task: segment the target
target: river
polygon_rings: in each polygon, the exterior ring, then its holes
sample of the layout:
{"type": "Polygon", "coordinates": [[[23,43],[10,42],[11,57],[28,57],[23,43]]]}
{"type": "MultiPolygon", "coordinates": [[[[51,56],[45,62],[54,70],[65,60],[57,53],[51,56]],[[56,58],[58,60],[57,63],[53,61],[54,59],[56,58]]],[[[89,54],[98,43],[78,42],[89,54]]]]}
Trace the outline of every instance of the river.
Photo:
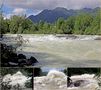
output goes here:
{"type": "Polygon", "coordinates": [[[34,89],[32,90],[100,90],[100,88],[98,84],[98,80],[97,82],[96,78],[94,78],[94,74],[89,74],[75,75],[70,77],[72,80],[72,82],[76,82],[76,84],[78,80],[82,80],[83,82],[80,83],[80,86],[76,86],[78,87],[72,85],[72,86],[67,87],[67,75],[66,75],[62,72],[55,70],[51,70],[51,72],[50,70],[46,76],[36,77],[34,77],[34,89]]]}
{"type": "MultiPolygon", "coordinates": [[[[95,40],[95,39],[100,37],[101,39],[101,36],[85,35],[78,35],[75,37],[76,36],[59,35],[35,35],[30,34],[28,35],[22,35],[25,41],[26,40],[29,42],[24,43],[20,49],[17,50],[17,53],[23,53],[27,55],[27,57],[34,56],[39,62],[40,63],[36,65],[42,66],[55,67],[100,67],[101,65],[101,40],[95,40]],[[22,47],[22,50],[19,50],[21,49],[22,47]]],[[[9,44],[13,44],[16,42],[12,39],[18,35],[5,35],[3,41],[4,42],[9,44]]]]}

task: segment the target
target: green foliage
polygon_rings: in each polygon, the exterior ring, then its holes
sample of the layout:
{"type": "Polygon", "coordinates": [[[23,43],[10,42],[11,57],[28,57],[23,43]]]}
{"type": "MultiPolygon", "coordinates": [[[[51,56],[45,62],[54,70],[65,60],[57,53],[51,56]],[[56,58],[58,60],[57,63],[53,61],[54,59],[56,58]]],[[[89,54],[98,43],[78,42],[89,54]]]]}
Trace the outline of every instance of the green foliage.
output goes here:
{"type": "Polygon", "coordinates": [[[75,17],[71,17],[67,19],[65,24],[64,27],[65,27],[63,31],[65,34],[72,34],[74,29],[75,21],[75,17]]]}
{"type": "Polygon", "coordinates": [[[92,21],[90,26],[87,28],[86,29],[84,33],[87,34],[96,35],[94,34],[101,35],[100,22],[101,21],[100,14],[98,12],[93,19],[93,21],[92,21]]]}
{"type": "Polygon", "coordinates": [[[1,13],[0,16],[0,33],[3,34],[8,32],[9,31],[8,27],[9,29],[8,24],[9,24],[7,19],[4,19],[3,15],[1,13]]]}
{"type": "Polygon", "coordinates": [[[82,14],[78,16],[77,16],[75,21],[74,32],[76,34],[84,34],[85,30],[89,27],[93,19],[94,18],[90,15],[86,14],[82,14]]]}
{"type": "Polygon", "coordinates": [[[68,76],[76,75],[83,74],[87,74],[85,73],[90,74],[97,74],[101,73],[100,70],[100,68],[69,68],[67,69],[68,73],[68,76]]]}
{"type": "Polygon", "coordinates": [[[14,33],[16,33],[20,34],[24,32],[26,30],[30,30],[30,29],[32,25],[32,24],[31,20],[25,18],[27,17],[23,16],[17,16],[15,15],[11,17],[10,20],[10,26],[9,24],[10,33],[16,34],[14,33]]]}
{"type": "Polygon", "coordinates": [[[34,23],[29,19],[25,17],[27,16],[17,16],[15,15],[13,16],[9,19],[4,19],[3,15],[1,13],[0,18],[0,22],[1,20],[0,25],[1,33],[5,33],[20,34],[79,34],[86,35],[84,34],[91,35],[101,35],[101,30],[100,25],[101,27],[101,21],[100,10],[96,12],[97,13],[93,15],[91,14],[83,13],[79,14],[76,16],[72,16],[65,20],[63,18],[59,18],[55,23],[49,23],[41,21],[38,23],[34,23]]]}

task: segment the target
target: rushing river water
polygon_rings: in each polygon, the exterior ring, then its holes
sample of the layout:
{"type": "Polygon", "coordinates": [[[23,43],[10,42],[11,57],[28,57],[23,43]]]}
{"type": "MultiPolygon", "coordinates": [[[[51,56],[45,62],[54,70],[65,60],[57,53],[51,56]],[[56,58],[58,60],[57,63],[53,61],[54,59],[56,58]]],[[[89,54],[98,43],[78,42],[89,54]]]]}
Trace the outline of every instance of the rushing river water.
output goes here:
{"type": "MultiPolygon", "coordinates": [[[[31,87],[29,88],[26,87],[26,82],[30,82],[31,77],[29,77],[22,74],[22,72],[19,71],[14,74],[7,74],[3,76],[3,78],[2,78],[2,86],[4,87],[4,86],[7,87],[7,86],[9,87],[10,86],[10,89],[9,90],[32,90],[31,87]],[[16,89],[15,88],[16,88],[16,89]],[[20,88],[20,89],[19,89],[20,88]]],[[[8,90],[8,88],[6,88],[5,90],[8,90]]],[[[4,89],[3,90],[4,90],[4,89]]]]}
{"type": "Polygon", "coordinates": [[[71,76],[72,82],[76,82],[76,84],[78,80],[82,80],[83,82],[80,83],[80,86],[76,86],[78,87],[71,85],[73,86],[67,87],[67,75],[66,75],[62,72],[55,70],[51,70],[51,72],[50,70],[46,76],[36,77],[34,77],[34,90],[100,90],[100,88],[98,84],[98,81],[94,78],[94,74],[85,74],[73,76],[71,76]]]}
{"type": "MultiPolygon", "coordinates": [[[[40,66],[61,67],[81,67],[97,67],[101,66],[101,40],[93,40],[101,36],[79,36],[73,37],[75,36],[57,35],[59,36],[53,35],[22,35],[25,40],[28,40],[28,42],[22,46],[22,50],[21,52],[18,48],[18,53],[23,53],[27,55],[29,58],[29,56],[33,56],[39,61],[40,65],[40,66]]],[[[10,44],[14,44],[13,38],[11,37],[16,37],[16,35],[5,35],[3,41],[10,44]],[[6,36],[6,40],[5,38],[6,36]]]]}

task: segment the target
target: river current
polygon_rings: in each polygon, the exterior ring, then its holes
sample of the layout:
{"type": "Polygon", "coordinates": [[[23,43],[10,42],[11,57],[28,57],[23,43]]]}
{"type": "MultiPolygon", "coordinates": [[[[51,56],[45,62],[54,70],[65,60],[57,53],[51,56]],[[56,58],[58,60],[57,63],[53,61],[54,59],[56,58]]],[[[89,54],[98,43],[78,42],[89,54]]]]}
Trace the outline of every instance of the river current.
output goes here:
{"type": "MultiPolygon", "coordinates": [[[[22,35],[24,40],[29,41],[25,43],[23,43],[22,47],[19,47],[17,51],[17,53],[23,53],[28,56],[26,57],[34,56],[39,62],[40,63],[36,65],[42,66],[55,67],[97,67],[101,66],[101,40],[96,40],[97,38],[101,38],[101,36],[83,35],[72,36],[64,35],[43,35],[37,34],[39,35],[28,34],[30,35],[22,35]]],[[[3,39],[3,42],[10,44],[15,44],[16,42],[16,40],[14,40],[14,37],[18,36],[15,34],[16,35],[12,34],[14,35],[5,35],[3,39]]]]}

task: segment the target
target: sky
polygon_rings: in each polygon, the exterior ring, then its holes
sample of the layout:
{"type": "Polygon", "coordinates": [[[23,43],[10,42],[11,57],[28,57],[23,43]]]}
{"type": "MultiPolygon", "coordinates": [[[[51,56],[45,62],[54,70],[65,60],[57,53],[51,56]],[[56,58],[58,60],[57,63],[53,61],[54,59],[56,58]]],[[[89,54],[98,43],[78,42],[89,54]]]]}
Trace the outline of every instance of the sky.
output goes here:
{"type": "Polygon", "coordinates": [[[72,9],[76,9],[89,8],[93,8],[100,7],[101,5],[101,0],[0,0],[0,7],[2,6],[2,10],[5,17],[8,18],[13,15],[22,15],[26,14],[27,16],[32,15],[36,15],[42,11],[42,10],[47,9],[51,10],[57,7],[63,7],[69,9],[67,10],[72,9]],[[2,2],[3,3],[3,7],[2,4],[2,2]]]}

